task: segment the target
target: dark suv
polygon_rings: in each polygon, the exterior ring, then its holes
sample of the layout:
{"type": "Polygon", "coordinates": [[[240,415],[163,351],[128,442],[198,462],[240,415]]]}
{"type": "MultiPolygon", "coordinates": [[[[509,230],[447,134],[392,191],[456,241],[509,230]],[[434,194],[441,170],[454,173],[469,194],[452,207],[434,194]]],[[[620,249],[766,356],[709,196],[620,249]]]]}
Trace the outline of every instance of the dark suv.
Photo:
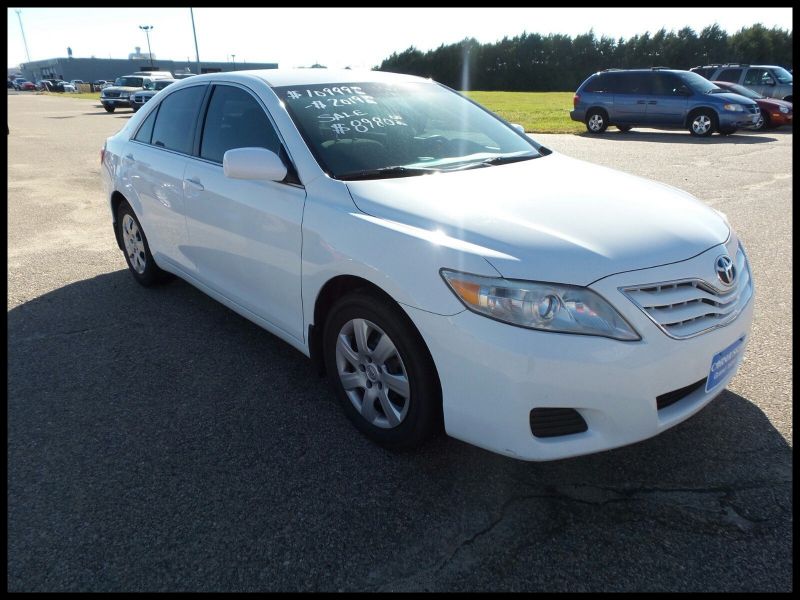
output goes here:
{"type": "Polygon", "coordinates": [[[635,126],[663,129],[688,129],[692,135],[703,137],[711,135],[715,131],[725,135],[730,134],[743,127],[751,127],[759,121],[760,113],[758,106],[754,101],[732,93],[727,93],[700,75],[688,71],[654,68],[650,69],[620,70],[612,69],[593,74],[581,84],[574,96],[574,110],[569,113],[573,120],[584,122],[590,133],[601,133],[611,124],[624,132],[635,126]]]}

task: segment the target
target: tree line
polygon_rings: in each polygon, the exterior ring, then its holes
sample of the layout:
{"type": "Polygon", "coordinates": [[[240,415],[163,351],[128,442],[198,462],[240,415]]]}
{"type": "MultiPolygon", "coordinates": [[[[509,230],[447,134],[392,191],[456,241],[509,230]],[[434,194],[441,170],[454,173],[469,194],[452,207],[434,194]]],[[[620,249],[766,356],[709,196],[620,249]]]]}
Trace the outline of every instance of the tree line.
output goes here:
{"type": "Polygon", "coordinates": [[[663,28],[654,34],[646,33],[616,40],[606,36],[596,37],[593,31],[573,37],[562,34],[525,33],[493,43],[481,44],[472,37],[422,53],[412,46],[383,60],[374,70],[388,71],[430,77],[455,89],[522,91],[574,91],[590,73],[609,68],[643,68],[662,66],[679,69],[714,63],[739,62],[753,64],[773,64],[791,68],[793,63],[792,32],[775,27],[768,29],[761,24],[746,27],[730,35],[715,24],[706,27],[698,34],[690,27],[668,32],[663,28]]]}

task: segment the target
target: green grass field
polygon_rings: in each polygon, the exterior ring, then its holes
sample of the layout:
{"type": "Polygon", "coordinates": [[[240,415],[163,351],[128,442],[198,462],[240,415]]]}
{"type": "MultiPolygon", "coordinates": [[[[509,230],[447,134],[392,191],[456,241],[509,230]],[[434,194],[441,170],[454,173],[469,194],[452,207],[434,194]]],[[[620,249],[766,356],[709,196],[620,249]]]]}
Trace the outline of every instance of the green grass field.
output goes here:
{"type": "MultiPolygon", "coordinates": [[[[527,132],[536,133],[577,133],[585,131],[585,125],[570,119],[569,112],[572,108],[573,92],[517,92],[471,91],[464,94],[500,115],[509,122],[522,124],[527,132]]],[[[93,93],[53,93],[48,95],[70,98],[99,100],[99,92],[93,93]]]]}
{"type": "Polygon", "coordinates": [[[470,91],[464,93],[470,98],[496,113],[511,123],[518,123],[525,127],[526,132],[539,133],[578,133],[586,130],[582,123],[570,120],[569,112],[573,107],[573,92],[507,92],[485,91],[470,91]]]}

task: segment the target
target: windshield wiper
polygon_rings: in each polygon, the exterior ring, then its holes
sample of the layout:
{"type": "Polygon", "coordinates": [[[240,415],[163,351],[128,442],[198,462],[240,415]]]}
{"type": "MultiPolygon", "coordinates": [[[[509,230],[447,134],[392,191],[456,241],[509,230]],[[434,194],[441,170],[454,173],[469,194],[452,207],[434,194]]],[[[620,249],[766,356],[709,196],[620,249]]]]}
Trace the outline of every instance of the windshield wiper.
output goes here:
{"type": "Polygon", "coordinates": [[[357,180],[378,179],[390,177],[401,177],[422,175],[434,172],[432,169],[407,167],[401,166],[391,166],[382,168],[354,171],[335,176],[341,180],[357,180]]]}
{"type": "Polygon", "coordinates": [[[483,160],[478,164],[487,165],[497,165],[523,161],[538,158],[540,154],[531,155],[530,153],[525,155],[507,156],[499,156],[491,157],[483,160]]]}

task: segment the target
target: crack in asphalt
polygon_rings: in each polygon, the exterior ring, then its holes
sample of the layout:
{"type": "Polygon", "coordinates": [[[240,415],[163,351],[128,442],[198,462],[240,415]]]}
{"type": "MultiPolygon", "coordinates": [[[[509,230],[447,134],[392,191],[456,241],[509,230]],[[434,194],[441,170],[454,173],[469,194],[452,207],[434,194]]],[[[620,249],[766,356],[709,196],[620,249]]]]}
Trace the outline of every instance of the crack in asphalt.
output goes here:
{"type": "MultiPolygon", "coordinates": [[[[769,522],[769,518],[758,519],[745,517],[737,511],[733,504],[732,496],[735,492],[766,488],[778,485],[791,485],[792,480],[750,482],[745,484],[707,487],[670,488],[656,487],[620,487],[587,485],[549,486],[541,493],[512,496],[505,501],[494,518],[485,526],[456,544],[454,548],[432,568],[424,569],[395,578],[388,582],[376,584],[371,591],[392,591],[394,586],[426,576],[434,577],[450,565],[460,552],[473,544],[480,538],[489,534],[507,518],[511,506],[516,503],[537,499],[546,499],[602,507],[610,504],[631,502],[642,500],[639,496],[662,497],[672,506],[713,514],[721,518],[703,519],[711,521],[720,521],[734,526],[741,531],[748,532],[761,523],[769,522]],[[689,503],[675,501],[674,494],[717,495],[718,511],[689,503]],[[590,496],[579,497],[568,493],[575,490],[586,491],[602,491],[607,497],[594,499],[590,496]]],[[[517,482],[530,486],[527,482],[514,478],[517,482]]]]}

